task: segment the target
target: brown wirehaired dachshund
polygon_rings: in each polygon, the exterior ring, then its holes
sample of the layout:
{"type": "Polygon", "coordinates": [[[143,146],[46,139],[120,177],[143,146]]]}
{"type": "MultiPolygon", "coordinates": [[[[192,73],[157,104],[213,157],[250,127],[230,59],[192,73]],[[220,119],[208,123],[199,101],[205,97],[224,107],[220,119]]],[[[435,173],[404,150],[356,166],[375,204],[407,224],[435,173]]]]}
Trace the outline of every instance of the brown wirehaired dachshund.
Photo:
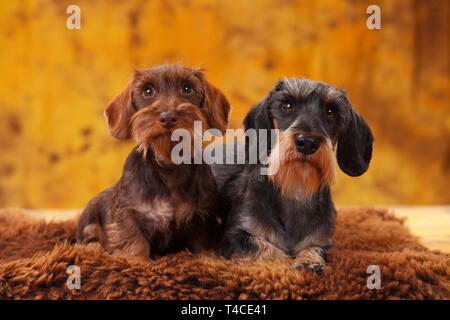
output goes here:
{"type": "Polygon", "coordinates": [[[208,82],[204,74],[198,69],[175,65],[163,65],[144,70],[136,70],[132,78],[120,94],[112,100],[105,110],[105,114],[110,132],[113,137],[122,140],[133,138],[139,145],[132,150],[125,163],[122,176],[116,185],[104,191],[90,201],[82,214],[78,225],[77,238],[81,244],[99,240],[106,250],[115,254],[145,257],[171,252],[186,248],[195,252],[216,245],[220,236],[217,212],[217,187],[209,165],[205,164],[185,164],[175,165],[171,160],[171,151],[174,143],[171,139],[171,133],[176,129],[182,128],[187,130],[193,138],[194,121],[201,121],[203,132],[213,127],[223,132],[227,129],[230,105],[223,93],[208,82]]]}

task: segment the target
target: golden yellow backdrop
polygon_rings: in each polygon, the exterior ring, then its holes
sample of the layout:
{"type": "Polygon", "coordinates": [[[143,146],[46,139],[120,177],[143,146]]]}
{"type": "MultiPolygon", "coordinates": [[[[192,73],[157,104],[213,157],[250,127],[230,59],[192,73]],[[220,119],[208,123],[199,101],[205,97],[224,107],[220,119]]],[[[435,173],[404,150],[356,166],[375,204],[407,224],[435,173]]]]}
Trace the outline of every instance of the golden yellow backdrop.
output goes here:
{"type": "Polygon", "coordinates": [[[238,127],[249,108],[269,91],[278,78],[295,76],[324,81],[346,89],[354,106],[371,126],[376,139],[373,160],[369,171],[360,178],[350,178],[341,173],[333,190],[335,202],[341,204],[450,204],[449,183],[450,179],[449,1],[376,1],[381,8],[381,30],[368,30],[366,9],[373,1],[278,1],[274,0],[244,1],[183,0],[119,1],[20,1],[0,1],[0,206],[49,207],[83,207],[94,194],[115,183],[120,176],[122,163],[134,143],[117,141],[109,136],[102,113],[107,103],[126,83],[133,68],[143,68],[169,62],[204,67],[212,83],[222,89],[232,103],[231,127],[238,127]],[[82,18],[80,31],[66,29],[66,7],[72,4],[80,5],[82,18]]]}

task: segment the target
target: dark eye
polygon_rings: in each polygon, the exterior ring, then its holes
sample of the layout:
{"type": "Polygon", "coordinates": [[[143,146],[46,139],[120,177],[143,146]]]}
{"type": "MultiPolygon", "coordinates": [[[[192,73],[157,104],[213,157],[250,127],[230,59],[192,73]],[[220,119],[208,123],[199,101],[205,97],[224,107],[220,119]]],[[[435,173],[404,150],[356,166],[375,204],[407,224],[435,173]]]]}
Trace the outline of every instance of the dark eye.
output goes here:
{"type": "Polygon", "coordinates": [[[291,113],[292,112],[296,109],[295,108],[292,104],[288,103],[287,104],[283,104],[281,107],[281,109],[285,112],[291,113]]]}
{"type": "Polygon", "coordinates": [[[144,87],[144,88],[142,93],[144,97],[150,97],[154,94],[154,90],[152,86],[148,86],[144,87]]]}
{"type": "Polygon", "coordinates": [[[187,94],[191,93],[192,91],[192,86],[188,83],[184,83],[186,84],[183,84],[181,89],[182,93],[187,94]]]}
{"type": "Polygon", "coordinates": [[[327,106],[326,116],[328,119],[332,119],[336,117],[336,110],[333,106],[329,106],[328,108],[327,106]]]}

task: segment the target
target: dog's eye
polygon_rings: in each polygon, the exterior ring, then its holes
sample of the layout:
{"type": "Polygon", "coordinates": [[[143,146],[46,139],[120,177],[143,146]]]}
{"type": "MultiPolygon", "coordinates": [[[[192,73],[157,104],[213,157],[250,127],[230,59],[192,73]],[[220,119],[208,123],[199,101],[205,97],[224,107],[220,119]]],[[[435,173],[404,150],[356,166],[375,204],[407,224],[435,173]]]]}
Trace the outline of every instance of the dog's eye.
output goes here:
{"type": "Polygon", "coordinates": [[[284,103],[281,107],[281,108],[283,111],[291,113],[292,112],[295,110],[295,107],[289,103],[285,104],[284,103]]]}
{"type": "Polygon", "coordinates": [[[190,84],[186,83],[184,84],[183,84],[181,89],[182,93],[187,94],[191,93],[192,91],[192,86],[190,84]]]}
{"type": "Polygon", "coordinates": [[[150,97],[154,94],[154,90],[152,86],[148,86],[144,87],[144,88],[142,93],[144,97],[150,97]]]}
{"type": "Polygon", "coordinates": [[[328,119],[332,119],[336,117],[336,111],[334,107],[328,107],[326,112],[326,116],[328,119]]]}

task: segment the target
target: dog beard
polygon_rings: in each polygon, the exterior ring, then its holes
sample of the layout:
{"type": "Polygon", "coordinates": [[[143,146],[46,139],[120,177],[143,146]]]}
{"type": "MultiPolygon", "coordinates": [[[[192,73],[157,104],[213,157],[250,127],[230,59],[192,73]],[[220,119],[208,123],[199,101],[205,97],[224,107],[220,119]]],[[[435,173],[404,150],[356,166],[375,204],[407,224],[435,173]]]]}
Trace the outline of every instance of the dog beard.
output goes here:
{"type": "Polygon", "coordinates": [[[144,109],[139,111],[132,117],[131,121],[133,137],[139,146],[138,149],[146,159],[148,151],[151,150],[155,161],[161,166],[166,166],[172,164],[172,148],[180,142],[171,140],[173,132],[178,129],[183,129],[189,132],[191,144],[191,158],[194,158],[195,152],[201,152],[206,145],[202,142],[199,147],[194,145],[194,121],[201,121],[202,125],[202,129],[201,136],[196,138],[202,140],[203,134],[209,127],[205,119],[201,113],[196,110],[189,104],[180,108],[183,114],[179,119],[176,125],[169,129],[161,127],[158,123],[158,115],[153,113],[151,109],[144,109]],[[199,148],[202,150],[196,150],[195,148],[199,148]]]}
{"type": "Polygon", "coordinates": [[[292,198],[309,198],[315,193],[323,189],[326,185],[333,184],[336,179],[336,164],[331,141],[327,138],[317,151],[311,155],[304,155],[297,150],[294,141],[295,132],[288,130],[280,133],[279,141],[272,151],[269,157],[269,165],[268,167],[269,177],[280,189],[283,197],[292,198]]]}

